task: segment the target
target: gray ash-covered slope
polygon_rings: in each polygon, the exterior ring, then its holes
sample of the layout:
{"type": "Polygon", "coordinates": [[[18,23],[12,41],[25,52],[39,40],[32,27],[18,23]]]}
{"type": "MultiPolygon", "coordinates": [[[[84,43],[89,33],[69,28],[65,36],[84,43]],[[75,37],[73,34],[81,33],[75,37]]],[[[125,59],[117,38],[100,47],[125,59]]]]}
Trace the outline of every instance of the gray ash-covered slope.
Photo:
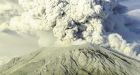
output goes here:
{"type": "Polygon", "coordinates": [[[124,55],[111,50],[106,49],[102,47],[96,46],[91,47],[88,45],[84,45],[80,46],[62,47],[43,48],[26,56],[15,58],[12,60],[7,64],[2,67],[1,66],[0,75],[140,75],[140,63],[139,61],[132,58],[128,57],[124,55]]]}

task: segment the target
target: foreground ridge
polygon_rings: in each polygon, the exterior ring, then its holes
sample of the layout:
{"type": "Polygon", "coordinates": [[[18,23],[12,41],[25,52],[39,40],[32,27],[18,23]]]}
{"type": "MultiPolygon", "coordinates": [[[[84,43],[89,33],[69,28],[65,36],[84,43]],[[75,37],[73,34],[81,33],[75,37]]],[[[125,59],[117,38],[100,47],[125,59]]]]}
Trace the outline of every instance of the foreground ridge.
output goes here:
{"type": "Polygon", "coordinates": [[[102,47],[95,45],[93,47],[89,47],[89,45],[83,45],[81,46],[62,47],[47,48],[43,48],[26,56],[15,58],[5,65],[0,69],[0,75],[140,75],[140,71],[139,73],[140,67],[140,62],[137,60],[131,58],[119,53],[115,52],[111,50],[108,50],[102,47]]]}

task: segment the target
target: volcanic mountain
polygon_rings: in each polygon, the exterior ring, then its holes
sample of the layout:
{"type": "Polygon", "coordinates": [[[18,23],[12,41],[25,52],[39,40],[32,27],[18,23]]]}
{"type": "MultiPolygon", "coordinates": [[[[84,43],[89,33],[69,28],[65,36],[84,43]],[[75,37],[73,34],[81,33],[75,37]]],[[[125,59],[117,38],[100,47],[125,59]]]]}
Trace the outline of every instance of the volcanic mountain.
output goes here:
{"type": "Polygon", "coordinates": [[[116,51],[104,48],[97,45],[91,46],[89,44],[87,45],[72,46],[66,47],[52,47],[42,48],[28,55],[22,56],[23,57],[18,57],[13,59],[8,63],[4,65],[0,68],[0,75],[140,75],[140,61],[134,59],[117,52],[116,51]]]}

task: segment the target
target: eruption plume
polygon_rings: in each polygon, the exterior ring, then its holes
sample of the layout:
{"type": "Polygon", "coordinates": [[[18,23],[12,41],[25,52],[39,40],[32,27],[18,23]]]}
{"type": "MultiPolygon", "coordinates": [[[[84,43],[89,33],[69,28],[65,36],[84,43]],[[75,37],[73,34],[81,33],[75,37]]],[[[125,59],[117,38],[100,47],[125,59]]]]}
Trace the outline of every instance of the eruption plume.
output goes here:
{"type": "Polygon", "coordinates": [[[124,18],[120,13],[119,9],[117,9],[120,5],[119,6],[118,0],[19,0],[19,4],[23,7],[24,11],[25,12],[22,12],[20,16],[16,16],[11,19],[7,28],[18,32],[19,33],[27,33],[34,34],[40,37],[39,44],[42,46],[47,46],[48,43],[45,39],[52,38],[51,36],[44,36],[47,35],[52,34],[56,41],[52,40],[48,42],[54,42],[55,45],[61,44],[61,46],[73,45],[77,45],[81,44],[78,42],[86,43],[97,44],[105,47],[109,47],[116,50],[120,50],[120,52],[124,52],[123,53],[128,55],[136,49],[132,42],[128,42],[123,36],[127,33],[130,34],[135,35],[134,33],[129,31],[129,29],[125,26],[126,22],[124,18]]]}

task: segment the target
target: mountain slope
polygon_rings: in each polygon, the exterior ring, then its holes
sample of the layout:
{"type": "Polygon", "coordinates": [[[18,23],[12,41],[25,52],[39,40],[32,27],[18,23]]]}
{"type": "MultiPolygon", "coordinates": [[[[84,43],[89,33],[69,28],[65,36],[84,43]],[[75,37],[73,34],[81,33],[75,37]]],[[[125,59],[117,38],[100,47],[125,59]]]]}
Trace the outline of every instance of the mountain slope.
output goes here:
{"type": "Polygon", "coordinates": [[[25,56],[21,57],[15,58],[12,60],[7,64],[0,68],[0,75],[140,75],[140,71],[139,73],[140,67],[140,63],[139,61],[116,52],[112,51],[113,50],[108,50],[102,47],[100,47],[96,45],[92,47],[91,47],[88,45],[81,45],[83,46],[79,46],[63,47],[43,48],[37,51],[25,56]]]}

